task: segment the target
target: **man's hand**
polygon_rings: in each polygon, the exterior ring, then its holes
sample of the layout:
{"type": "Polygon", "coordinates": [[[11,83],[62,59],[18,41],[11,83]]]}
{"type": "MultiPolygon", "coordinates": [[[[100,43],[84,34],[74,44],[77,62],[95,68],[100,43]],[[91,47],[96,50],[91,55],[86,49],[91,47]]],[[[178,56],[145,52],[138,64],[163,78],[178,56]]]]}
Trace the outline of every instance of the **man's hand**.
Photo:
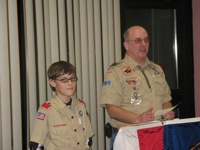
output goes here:
{"type": "Polygon", "coordinates": [[[153,121],[154,119],[153,107],[151,107],[146,111],[141,114],[137,114],[126,110],[114,105],[108,104],[106,106],[108,113],[110,117],[111,118],[119,121],[124,123],[133,124],[143,123],[146,122],[153,121]]]}
{"type": "Polygon", "coordinates": [[[148,110],[139,115],[139,118],[138,123],[149,122],[154,120],[153,106],[152,108],[151,106],[148,110]]]}
{"type": "Polygon", "coordinates": [[[168,120],[173,119],[174,119],[175,115],[175,112],[173,111],[169,111],[171,112],[167,112],[167,113],[163,115],[163,118],[168,120]]]}
{"type": "MultiPolygon", "coordinates": [[[[175,115],[174,111],[169,111],[171,112],[167,112],[167,113],[163,115],[163,118],[169,120],[169,119],[173,119],[175,116],[175,115]]],[[[170,102],[163,103],[162,108],[163,106],[163,110],[164,109],[172,107],[172,103],[169,101],[170,102]]]]}

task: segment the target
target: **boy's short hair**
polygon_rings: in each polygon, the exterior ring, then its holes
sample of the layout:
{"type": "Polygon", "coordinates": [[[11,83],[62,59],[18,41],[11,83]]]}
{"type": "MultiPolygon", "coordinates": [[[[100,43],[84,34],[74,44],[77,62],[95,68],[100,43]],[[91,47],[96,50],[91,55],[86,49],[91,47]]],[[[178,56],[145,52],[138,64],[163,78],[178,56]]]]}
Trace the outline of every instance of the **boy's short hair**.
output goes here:
{"type": "MultiPolygon", "coordinates": [[[[48,72],[48,77],[49,81],[50,79],[54,80],[61,76],[65,74],[74,74],[76,77],[76,69],[71,63],[64,61],[60,61],[53,63],[49,68],[47,74],[48,72]]],[[[54,92],[55,90],[55,88],[51,86],[51,88],[54,92]]]]}

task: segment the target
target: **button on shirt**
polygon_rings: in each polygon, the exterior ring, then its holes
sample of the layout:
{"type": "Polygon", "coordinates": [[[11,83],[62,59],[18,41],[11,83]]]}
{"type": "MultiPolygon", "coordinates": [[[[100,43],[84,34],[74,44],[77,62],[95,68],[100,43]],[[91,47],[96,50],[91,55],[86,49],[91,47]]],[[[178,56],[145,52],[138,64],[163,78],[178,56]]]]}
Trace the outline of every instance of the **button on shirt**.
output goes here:
{"type": "MultiPolygon", "coordinates": [[[[162,109],[162,104],[171,100],[171,93],[168,85],[165,79],[165,76],[160,66],[151,62],[147,57],[143,66],[138,66],[138,64],[127,55],[125,55],[125,58],[115,65],[110,67],[107,72],[105,76],[102,91],[101,106],[104,108],[106,104],[111,104],[122,108],[131,112],[140,114],[147,110],[148,108],[153,107],[154,112],[157,110],[162,109]],[[140,103],[135,105],[130,103],[133,96],[135,99],[141,99],[140,103]],[[134,80],[134,83],[129,83],[128,80],[134,80]],[[135,91],[135,97],[133,95],[133,91],[135,91]]],[[[114,127],[122,126],[124,123],[118,121],[111,118],[110,124],[114,127]]],[[[158,119],[162,116],[159,116],[154,119],[158,119]]]]}
{"type": "Polygon", "coordinates": [[[85,143],[87,143],[89,138],[93,136],[94,134],[89,118],[86,111],[85,104],[83,104],[80,100],[73,98],[72,97],[72,102],[70,107],[68,106],[63,102],[55,95],[52,99],[47,102],[45,102],[51,106],[49,107],[43,107],[44,105],[39,108],[33,131],[31,138],[31,141],[38,143],[43,144],[45,149],[50,150],[67,150],[65,149],[72,150],[85,150],[89,149],[89,146],[85,143]]]}

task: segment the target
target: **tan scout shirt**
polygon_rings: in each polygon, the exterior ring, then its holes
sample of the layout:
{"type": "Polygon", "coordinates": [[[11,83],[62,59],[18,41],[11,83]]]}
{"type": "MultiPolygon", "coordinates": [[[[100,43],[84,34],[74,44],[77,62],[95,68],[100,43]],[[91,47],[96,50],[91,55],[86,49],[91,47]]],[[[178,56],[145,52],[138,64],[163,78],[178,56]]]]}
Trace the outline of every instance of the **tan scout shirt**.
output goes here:
{"type": "Polygon", "coordinates": [[[86,144],[88,139],[94,135],[94,133],[88,116],[86,111],[85,104],[79,100],[74,98],[72,98],[72,102],[71,107],[68,106],[64,103],[55,95],[52,99],[45,103],[39,108],[36,119],[34,127],[30,141],[36,142],[44,145],[44,148],[48,150],[85,150],[89,149],[88,145],[86,144]]]}
{"type": "MultiPolygon", "coordinates": [[[[165,79],[165,76],[160,66],[150,62],[147,57],[145,63],[142,69],[138,67],[138,64],[134,61],[127,55],[125,55],[125,58],[120,62],[114,66],[112,66],[108,69],[104,79],[104,82],[102,90],[101,106],[105,107],[105,104],[110,104],[118,106],[128,111],[140,114],[142,113],[152,106],[154,112],[159,109],[162,109],[162,104],[171,100],[171,93],[168,85],[165,79]],[[136,103],[136,98],[140,102],[136,103]],[[137,96],[134,95],[133,92],[137,94],[137,96]],[[141,70],[144,70],[143,74],[141,70]],[[132,97],[132,102],[131,100],[132,97]]],[[[115,127],[122,126],[124,123],[118,121],[111,118],[110,124],[115,127]]],[[[159,116],[155,119],[158,119],[162,116],[159,116]]]]}

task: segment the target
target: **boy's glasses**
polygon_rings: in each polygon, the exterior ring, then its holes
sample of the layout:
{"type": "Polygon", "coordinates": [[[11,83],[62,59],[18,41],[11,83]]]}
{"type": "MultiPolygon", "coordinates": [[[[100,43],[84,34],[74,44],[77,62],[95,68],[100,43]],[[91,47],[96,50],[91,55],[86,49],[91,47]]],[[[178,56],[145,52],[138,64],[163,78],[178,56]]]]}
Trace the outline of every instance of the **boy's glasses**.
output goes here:
{"type": "Polygon", "coordinates": [[[78,77],[71,77],[73,78],[69,78],[55,79],[56,80],[57,80],[63,83],[67,83],[70,79],[71,82],[76,82],[78,79],[78,77]]]}

